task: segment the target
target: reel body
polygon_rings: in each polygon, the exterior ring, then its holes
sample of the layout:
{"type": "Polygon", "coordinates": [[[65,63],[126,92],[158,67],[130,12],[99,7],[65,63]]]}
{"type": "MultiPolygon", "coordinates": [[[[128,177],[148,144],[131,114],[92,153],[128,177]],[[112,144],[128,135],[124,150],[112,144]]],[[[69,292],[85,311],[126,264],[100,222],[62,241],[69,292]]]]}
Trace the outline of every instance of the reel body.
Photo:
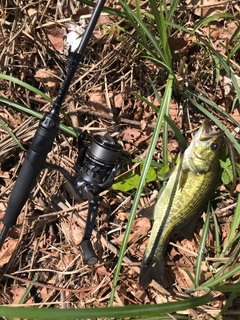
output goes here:
{"type": "Polygon", "coordinates": [[[111,136],[107,134],[94,136],[89,149],[84,143],[87,137],[86,133],[84,132],[79,136],[78,143],[79,154],[75,165],[76,175],[72,177],[67,170],[59,166],[47,163],[46,167],[50,169],[57,170],[63,174],[69,185],[71,191],[77,201],[88,200],[89,206],[85,230],[81,246],[85,260],[88,265],[94,265],[98,260],[93,248],[90,240],[94,227],[100,204],[100,200],[98,194],[111,186],[117,173],[126,160],[123,156],[123,152],[121,146],[115,142],[111,136]]]}

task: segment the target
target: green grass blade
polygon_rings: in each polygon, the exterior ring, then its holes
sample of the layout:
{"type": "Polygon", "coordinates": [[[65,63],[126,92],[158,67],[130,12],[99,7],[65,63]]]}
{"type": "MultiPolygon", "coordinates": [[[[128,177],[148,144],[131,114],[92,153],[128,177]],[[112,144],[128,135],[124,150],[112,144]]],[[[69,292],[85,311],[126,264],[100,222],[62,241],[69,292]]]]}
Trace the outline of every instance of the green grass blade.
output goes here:
{"type": "Polygon", "coordinates": [[[240,224],[240,193],[238,193],[237,204],[234,213],[233,219],[231,225],[230,231],[226,242],[222,252],[222,254],[226,254],[224,253],[229,249],[232,244],[232,242],[234,235],[238,229],[240,224]]]}
{"type": "Polygon", "coordinates": [[[151,305],[135,305],[120,307],[96,308],[74,309],[60,309],[50,308],[44,309],[42,308],[18,307],[0,306],[0,312],[1,316],[8,318],[16,318],[16,316],[23,319],[48,320],[61,320],[88,319],[111,318],[119,319],[121,318],[125,319],[129,317],[139,317],[139,315],[148,317],[149,316],[156,316],[162,314],[171,313],[183,310],[195,308],[201,305],[206,304],[210,302],[212,297],[209,291],[200,297],[196,297],[183,300],[184,301],[170,302],[161,304],[151,305]]]}
{"type": "Polygon", "coordinates": [[[158,10],[156,1],[154,0],[150,0],[150,3],[153,15],[154,15],[154,18],[160,38],[160,42],[162,46],[166,63],[171,71],[172,75],[173,74],[172,67],[172,56],[168,41],[168,37],[167,32],[164,15],[162,9],[161,1],[160,0],[159,10],[158,10]]]}
{"type": "Polygon", "coordinates": [[[167,12],[165,11],[166,18],[165,23],[167,26],[168,24],[172,19],[175,13],[176,13],[175,11],[179,3],[179,0],[173,0],[175,1],[171,1],[170,6],[170,10],[168,11],[167,9],[167,12]]]}
{"type": "Polygon", "coordinates": [[[151,163],[153,154],[158,138],[164,117],[167,108],[170,102],[172,92],[173,78],[170,74],[169,76],[162,101],[162,106],[159,112],[151,143],[150,144],[148,152],[144,163],[141,177],[138,188],[135,195],[133,205],[130,214],[123,240],[120,250],[118,262],[116,268],[115,275],[112,288],[110,300],[110,306],[112,306],[114,301],[114,297],[116,289],[118,279],[120,272],[122,262],[126,249],[133,222],[135,218],[138,204],[140,200],[143,188],[145,184],[145,180],[151,163]]]}
{"type": "MultiPolygon", "coordinates": [[[[27,288],[20,300],[19,303],[19,304],[23,304],[24,302],[31,290],[34,285],[32,284],[30,284],[27,288]]],[[[40,274],[36,273],[32,281],[35,282],[37,281],[39,275],[40,274]]]]}
{"type": "MultiPolygon", "coordinates": [[[[196,97],[196,99],[199,99],[208,105],[212,107],[218,111],[224,118],[226,118],[236,126],[240,128],[240,123],[233,118],[226,112],[222,109],[216,104],[212,101],[205,97],[197,93],[196,92],[189,89],[186,89],[186,92],[190,94],[192,96],[196,97]]],[[[190,96],[186,96],[187,99],[190,96]]]]}
{"type": "Polygon", "coordinates": [[[205,44],[205,45],[214,56],[218,58],[222,66],[226,72],[228,76],[232,81],[232,83],[236,92],[238,98],[240,104],[240,88],[238,84],[237,80],[232,70],[227,62],[218,51],[214,49],[211,45],[211,44],[206,41],[202,39],[201,38],[201,42],[205,44]]]}
{"type": "Polygon", "coordinates": [[[214,224],[214,231],[216,244],[215,248],[216,246],[216,257],[220,257],[221,252],[221,248],[220,235],[218,221],[217,222],[217,217],[214,211],[212,211],[212,215],[214,224]]]}
{"type": "Polygon", "coordinates": [[[216,14],[212,15],[200,20],[196,25],[194,28],[194,32],[195,32],[202,26],[218,19],[224,18],[222,19],[229,19],[227,18],[235,20],[236,19],[232,14],[228,13],[218,13],[220,14],[216,14]]]}
{"type": "MultiPolygon", "coordinates": [[[[118,17],[122,19],[122,18],[126,19],[127,18],[124,12],[119,10],[104,6],[102,11],[114,16],[118,17]]],[[[90,0],[81,0],[81,3],[87,5],[91,7],[95,7],[96,3],[90,0]]]]}
{"type": "MultiPolygon", "coordinates": [[[[188,146],[187,142],[182,134],[180,130],[172,120],[169,116],[165,115],[164,118],[164,119],[172,129],[178,142],[180,147],[182,151],[185,151],[188,146]]],[[[154,111],[159,112],[159,108],[158,108],[152,103],[147,99],[143,97],[138,94],[133,92],[133,95],[139,99],[144,102],[151,107],[154,111]]]]}
{"type": "Polygon", "coordinates": [[[233,302],[238,295],[239,295],[240,291],[240,286],[239,281],[240,283],[240,278],[239,278],[236,284],[232,285],[224,285],[216,286],[218,292],[220,289],[220,292],[226,292],[230,293],[230,294],[222,308],[219,314],[216,316],[216,320],[223,316],[228,309],[232,306],[233,302]],[[228,290],[230,291],[225,291],[228,290]]]}
{"type": "MultiPolygon", "coordinates": [[[[20,105],[17,103],[8,99],[1,97],[0,98],[0,102],[5,103],[3,104],[7,104],[12,107],[13,107],[18,110],[26,113],[30,115],[39,119],[42,119],[43,115],[40,113],[24,106],[20,105]]],[[[64,132],[69,134],[72,136],[77,138],[78,136],[73,128],[68,127],[62,124],[60,124],[60,130],[64,131],[64,132]]]]}
{"type": "Polygon", "coordinates": [[[194,287],[197,288],[199,284],[201,268],[202,261],[203,259],[204,253],[207,237],[209,231],[210,221],[210,203],[209,201],[206,216],[206,220],[204,224],[199,248],[198,253],[196,264],[195,278],[194,283],[194,287]]]}
{"type": "MultiPolygon", "coordinates": [[[[166,121],[164,121],[163,128],[163,140],[162,144],[163,148],[163,166],[167,165],[168,163],[168,125],[166,121]]],[[[151,85],[153,89],[155,95],[160,105],[162,104],[161,98],[156,88],[153,83],[152,81],[151,84],[151,85]]],[[[169,117],[169,115],[170,101],[166,108],[164,116],[164,118],[165,120],[165,117],[169,117]]]]}
{"type": "Polygon", "coordinates": [[[234,266],[233,268],[226,272],[225,271],[235,260],[238,255],[239,255],[240,245],[240,244],[238,244],[234,251],[224,265],[219,269],[220,270],[213,275],[215,276],[211,278],[206,281],[202,284],[203,287],[207,286],[207,287],[211,288],[214,286],[221,284],[229,278],[231,277],[240,271],[240,265],[239,263],[234,266]]]}
{"type": "MultiPolygon", "coordinates": [[[[195,106],[204,114],[216,124],[220,129],[224,131],[225,134],[239,154],[240,154],[240,146],[238,142],[229,131],[214,115],[198,103],[188,96],[189,101],[195,106]]],[[[195,95],[193,92],[192,94],[195,96],[205,102],[207,101],[208,102],[209,100],[199,95],[195,95]]],[[[238,128],[240,125],[238,122],[237,124],[238,128]]],[[[233,122],[235,123],[236,122],[233,118],[233,122]]]]}
{"type": "Polygon", "coordinates": [[[238,283],[234,284],[226,284],[216,285],[212,287],[214,291],[215,290],[221,292],[234,292],[239,293],[240,291],[240,284],[238,283]]]}
{"type": "Polygon", "coordinates": [[[1,118],[0,120],[0,126],[4,127],[3,128],[15,142],[22,150],[26,151],[26,150],[22,145],[15,135],[11,130],[1,118]]]}
{"type": "MultiPolygon", "coordinates": [[[[141,38],[144,44],[147,45],[147,39],[144,31],[141,27],[142,24],[144,23],[142,18],[143,14],[141,11],[140,2],[141,1],[135,1],[136,7],[136,15],[138,18],[140,22],[141,20],[140,28],[141,28],[140,32],[141,30],[141,38]]],[[[129,10],[131,10],[130,7],[129,10]]]]}
{"type": "MultiPolygon", "coordinates": [[[[158,42],[156,40],[154,36],[147,27],[145,23],[139,19],[136,14],[133,13],[135,12],[131,12],[131,19],[133,18],[141,28],[142,32],[146,33],[145,34],[148,38],[150,42],[154,47],[154,48],[161,59],[163,64],[169,73],[171,73],[171,69],[169,66],[168,61],[167,61],[164,53],[161,49],[158,42]]],[[[148,45],[148,50],[146,47],[143,41],[138,41],[139,44],[144,47],[151,56],[156,58],[155,54],[153,52],[148,45]]],[[[125,12],[129,9],[127,5],[121,0],[119,0],[119,1],[125,12]]],[[[135,26],[136,26],[135,22],[134,25],[135,26]]],[[[125,31],[124,29],[121,30],[125,31]]]]}
{"type": "Polygon", "coordinates": [[[0,78],[13,82],[35,93],[39,95],[44,99],[52,104],[55,102],[40,90],[34,87],[25,82],[22,81],[14,77],[8,75],[2,74],[0,74],[0,78]]]}
{"type": "Polygon", "coordinates": [[[180,130],[169,116],[165,115],[164,118],[168,124],[172,129],[178,142],[180,147],[182,151],[185,151],[187,149],[188,145],[187,141],[185,139],[180,130]]]}
{"type": "Polygon", "coordinates": [[[235,211],[231,225],[231,227],[228,238],[227,242],[231,241],[233,237],[234,233],[235,235],[236,230],[238,230],[240,223],[240,193],[238,193],[237,203],[235,211]]]}

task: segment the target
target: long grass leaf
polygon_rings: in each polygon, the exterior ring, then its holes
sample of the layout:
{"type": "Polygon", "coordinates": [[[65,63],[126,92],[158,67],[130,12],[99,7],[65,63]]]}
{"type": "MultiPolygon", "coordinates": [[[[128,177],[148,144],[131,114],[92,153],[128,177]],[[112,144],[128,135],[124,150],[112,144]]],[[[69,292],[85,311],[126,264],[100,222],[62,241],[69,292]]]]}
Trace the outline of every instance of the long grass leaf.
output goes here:
{"type": "MultiPolygon", "coordinates": [[[[21,298],[19,302],[19,304],[23,304],[25,300],[29,294],[34,285],[33,284],[29,284],[27,288],[21,298]]],[[[37,281],[39,274],[40,273],[36,273],[32,281],[35,282],[37,281]]]]}
{"type": "Polygon", "coordinates": [[[0,120],[0,126],[4,127],[3,128],[15,142],[22,150],[26,151],[25,149],[15,135],[12,131],[1,118],[0,120]]]}
{"type": "MultiPolygon", "coordinates": [[[[221,115],[225,118],[226,118],[236,126],[240,128],[240,123],[230,116],[227,112],[222,109],[216,104],[212,101],[196,92],[190,89],[186,89],[186,92],[190,93],[190,95],[191,95],[202,101],[208,105],[212,107],[218,111],[220,115],[221,115]]],[[[187,96],[186,96],[187,98],[189,97],[187,96]]]]}
{"type": "Polygon", "coordinates": [[[209,231],[210,219],[210,203],[208,203],[208,206],[206,215],[206,219],[204,224],[199,248],[198,253],[196,264],[195,278],[194,283],[194,287],[197,288],[199,284],[201,267],[204,254],[205,247],[206,243],[207,236],[209,231]]]}
{"type": "Polygon", "coordinates": [[[160,4],[159,9],[157,8],[157,4],[155,0],[150,0],[151,9],[154,16],[155,21],[160,38],[160,42],[163,48],[164,56],[166,62],[173,75],[172,66],[172,56],[168,41],[168,37],[167,32],[165,21],[162,9],[161,2],[160,0],[160,4]]]}
{"type": "MultiPolygon", "coordinates": [[[[185,139],[180,130],[172,120],[169,116],[165,115],[164,118],[173,131],[181,149],[183,152],[188,146],[188,145],[185,139]]],[[[134,92],[133,91],[133,95],[151,107],[154,111],[159,112],[159,108],[158,108],[152,103],[149,100],[134,92]]]]}
{"type": "MultiPolygon", "coordinates": [[[[238,142],[229,131],[225,126],[223,126],[221,122],[210,112],[205,108],[188,96],[188,98],[193,105],[195,106],[204,114],[210,119],[217,125],[218,125],[220,129],[224,131],[225,134],[228,138],[232,144],[233,146],[237,151],[240,155],[240,146],[238,142]]],[[[200,95],[197,95],[197,97],[205,102],[207,100],[203,98],[205,97],[200,97],[200,95]]],[[[238,125],[239,127],[239,124],[238,125]]]]}
{"type": "MultiPolygon", "coordinates": [[[[0,98],[0,102],[1,102],[15,108],[16,109],[39,119],[42,119],[43,115],[40,113],[24,106],[20,105],[17,103],[8,99],[1,97],[0,98]]],[[[62,124],[60,124],[60,130],[64,131],[64,132],[69,134],[77,138],[78,136],[75,131],[75,130],[66,126],[62,124]]]]}
{"type": "Polygon", "coordinates": [[[216,246],[215,244],[216,252],[216,257],[219,257],[221,252],[221,247],[220,238],[219,227],[217,219],[217,217],[214,211],[212,211],[212,215],[214,224],[214,230],[215,238],[216,246]]]}
{"type": "Polygon", "coordinates": [[[230,294],[227,299],[225,304],[222,308],[220,312],[216,317],[216,320],[217,320],[224,315],[227,310],[232,306],[233,302],[238,295],[239,295],[240,291],[240,277],[237,282],[233,285],[230,285],[230,288],[229,287],[228,285],[221,285],[219,286],[217,292],[220,288],[222,290],[219,292],[229,292],[230,294]],[[229,290],[230,289],[230,291],[226,291],[224,290],[229,290]]]}
{"type": "Polygon", "coordinates": [[[60,309],[50,308],[44,309],[42,308],[18,307],[0,306],[0,312],[1,316],[8,318],[16,318],[16,316],[23,319],[48,320],[60,320],[87,319],[112,318],[118,319],[122,318],[125,319],[129,317],[151,316],[175,312],[188,309],[195,308],[201,305],[209,303],[212,297],[210,292],[208,292],[200,297],[196,297],[183,300],[184,301],[170,302],[161,304],[151,305],[132,305],[122,307],[96,308],[74,309],[73,308],[67,309],[60,309]]]}
{"type": "Polygon", "coordinates": [[[39,95],[44,99],[52,104],[55,102],[44,93],[40,90],[32,86],[27,83],[20,80],[19,79],[12,76],[7,75],[3,74],[0,74],[0,78],[13,82],[35,93],[39,95]]]}
{"type": "Polygon", "coordinates": [[[236,78],[232,70],[226,60],[222,57],[221,53],[214,49],[211,45],[211,44],[206,41],[202,39],[201,38],[201,42],[205,44],[205,45],[209,50],[212,54],[218,58],[222,66],[226,72],[228,76],[231,80],[237,95],[239,101],[240,103],[240,89],[236,78]]]}
{"type": "MultiPolygon", "coordinates": [[[[143,44],[144,42],[146,46],[147,42],[147,39],[144,31],[141,27],[142,24],[144,23],[142,18],[143,16],[142,12],[141,11],[140,1],[137,1],[135,2],[136,6],[136,16],[138,17],[139,21],[141,21],[140,27],[141,29],[141,38],[143,42],[143,44]]],[[[129,10],[131,10],[130,7],[129,10]]]]}
{"type": "Polygon", "coordinates": [[[170,10],[166,12],[165,10],[166,19],[165,22],[167,26],[169,24],[167,23],[171,21],[173,17],[176,12],[177,11],[175,11],[179,3],[179,0],[174,0],[176,1],[171,1],[170,6],[170,10]]]}
{"type": "Polygon", "coordinates": [[[215,14],[202,19],[196,24],[194,28],[194,32],[198,30],[202,25],[209,24],[211,22],[221,18],[226,19],[231,19],[235,20],[236,19],[232,14],[228,13],[217,13],[219,14],[215,14]]]}
{"type": "MultiPolygon", "coordinates": [[[[115,9],[108,7],[104,6],[103,8],[103,12],[105,12],[109,14],[117,17],[126,19],[126,16],[124,12],[117,9],[115,9]]],[[[96,2],[89,0],[81,0],[81,3],[87,5],[91,7],[95,7],[96,3],[96,2]]]]}
{"type": "Polygon", "coordinates": [[[232,276],[240,271],[240,265],[239,263],[235,265],[232,269],[226,272],[225,272],[228,268],[235,260],[238,255],[239,255],[240,245],[240,244],[238,244],[234,251],[226,262],[214,275],[215,276],[211,278],[206,281],[202,284],[203,287],[207,286],[207,287],[211,288],[216,285],[218,285],[222,283],[232,276]]]}
{"type": "MultiPolygon", "coordinates": [[[[140,26],[141,24],[141,28],[145,34],[148,38],[151,43],[154,47],[157,53],[160,57],[162,60],[162,61],[167,68],[167,71],[171,73],[171,68],[169,68],[169,65],[167,60],[166,59],[165,55],[161,49],[158,42],[156,40],[154,36],[147,27],[146,24],[139,20],[136,14],[132,13],[132,17],[140,26]]],[[[128,8],[126,4],[121,0],[119,0],[120,3],[124,10],[128,10],[128,8]]],[[[145,44],[142,42],[138,41],[138,42],[140,45],[145,44]]],[[[152,51],[148,49],[149,53],[152,54],[152,51]]]]}
{"type": "Polygon", "coordinates": [[[233,239],[234,234],[235,234],[239,227],[240,223],[240,193],[238,193],[237,204],[234,213],[233,219],[231,225],[230,231],[226,242],[223,249],[223,254],[228,250],[233,239]]]}
{"type": "Polygon", "coordinates": [[[133,205],[130,214],[123,240],[120,250],[118,262],[116,268],[115,275],[112,288],[110,300],[110,306],[113,305],[115,292],[123,258],[126,250],[127,245],[133,222],[135,218],[138,204],[140,200],[142,191],[145,184],[145,180],[151,163],[153,154],[158,138],[166,110],[170,102],[172,91],[173,78],[170,74],[169,76],[162,101],[162,106],[159,113],[153,135],[146,158],[144,163],[141,177],[138,188],[135,195],[133,205]]]}

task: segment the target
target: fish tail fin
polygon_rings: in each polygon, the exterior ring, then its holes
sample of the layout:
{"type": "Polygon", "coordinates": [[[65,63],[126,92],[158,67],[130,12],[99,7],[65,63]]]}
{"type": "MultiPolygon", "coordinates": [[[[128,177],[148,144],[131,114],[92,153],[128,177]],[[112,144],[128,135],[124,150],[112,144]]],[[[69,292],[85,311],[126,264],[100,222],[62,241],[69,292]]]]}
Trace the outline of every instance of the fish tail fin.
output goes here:
{"type": "Polygon", "coordinates": [[[153,280],[157,281],[160,285],[164,286],[164,261],[162,258],[161,260],[155,259],[150,259],[144,254],[141,266],[139,278],[139,283],[142,288],[145,289],[148,287],[152,280],[153,280]]]}

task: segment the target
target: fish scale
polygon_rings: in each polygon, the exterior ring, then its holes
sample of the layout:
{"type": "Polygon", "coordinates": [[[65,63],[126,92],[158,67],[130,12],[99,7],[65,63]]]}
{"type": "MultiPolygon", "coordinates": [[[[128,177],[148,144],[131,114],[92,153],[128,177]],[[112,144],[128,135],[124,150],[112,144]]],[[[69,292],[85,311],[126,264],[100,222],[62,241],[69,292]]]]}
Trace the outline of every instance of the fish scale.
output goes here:
{"type": "Polygon", "coordinates": [[[207,120],[200,129],[185,152],[182,158],[176,167],[169,180],[162,194],[158,200],[154,208],[154,221],[149,241],[142,260],[140,276],[140,285],[145,289],[153,279],[164,285],[164,256],[166,248],[170,238],[174,232],[179,232],[181,229],[190,225],[201,215],[202,211],[215,190],[219,181],[220,165],[219,159],[224,140],[222,131],[212,131],[210,124],[207,120]]]}

